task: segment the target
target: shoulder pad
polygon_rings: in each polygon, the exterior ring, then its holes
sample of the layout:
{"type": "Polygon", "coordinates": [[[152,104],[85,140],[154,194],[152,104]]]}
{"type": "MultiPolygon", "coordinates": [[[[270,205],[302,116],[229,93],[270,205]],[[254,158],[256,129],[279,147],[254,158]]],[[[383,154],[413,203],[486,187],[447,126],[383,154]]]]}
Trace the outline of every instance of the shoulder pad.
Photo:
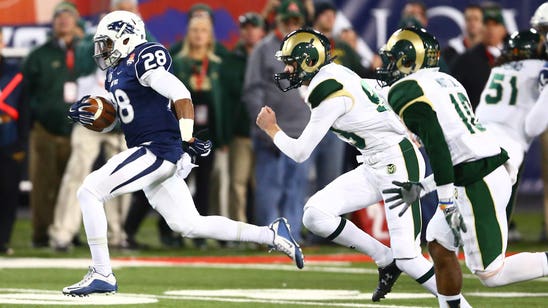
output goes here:
{"type": "Polygon", "coordinates": [[[138,78],[142,78],[145,74],[147,72],[162,66],[168,71],[171,69],[172,59],[169,53],[165,47],[160,44],[156,43],[149,43],[137,52],[135,67],[136,74],[138,78]]]}
{"type": "Polygon", "coordinates": [[[421,87],[416,80],[409,79],[397,83],[392,86],[389,91],[388,96],[388,101],[394,111],[399,114],[401,109],[408,103],[424,95],[424,93],[421,87]]]}
{"type": "Polygon", "coordinates": [[[313,108],[317,107],[323,100],[333,93],[342,89],[343,85],[334,79],[326,79],[320,83],[311,90],[309,95],[308,100],[313,108]]]}

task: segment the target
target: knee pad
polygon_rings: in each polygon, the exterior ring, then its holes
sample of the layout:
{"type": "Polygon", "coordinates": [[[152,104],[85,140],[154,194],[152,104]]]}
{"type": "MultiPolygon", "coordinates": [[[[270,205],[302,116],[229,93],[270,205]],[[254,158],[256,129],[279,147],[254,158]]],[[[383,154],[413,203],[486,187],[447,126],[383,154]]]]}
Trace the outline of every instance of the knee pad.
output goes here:
{"type": "Polygon", "coordinates": [[[340,217],[330,214],[319,208],[314,206],[305,207],[303,217],[303,223],[306,228],[315,234],[319,236],[325,237],[329,236],[340,222],[340,217]]]}
{"type": "Polygon", "coordinates": [[[175,232],[180,233],[183,237],[192,238],[198,237],[199,232],[200,220],[201,216],[193,217],[189,219],[166,219],[166,222],[171,229],[175,232]]]}

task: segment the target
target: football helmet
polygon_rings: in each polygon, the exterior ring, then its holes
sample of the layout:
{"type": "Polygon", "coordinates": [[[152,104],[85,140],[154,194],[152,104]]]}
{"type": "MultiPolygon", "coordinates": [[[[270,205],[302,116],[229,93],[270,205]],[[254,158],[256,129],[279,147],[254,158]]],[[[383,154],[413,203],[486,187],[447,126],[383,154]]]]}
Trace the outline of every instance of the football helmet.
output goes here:
{"type": "Polygon", "coordinates": [[[292,65],[296,68],[292,73],[288,72],[284,72],[273,74],[277,87],[284,92],[301,86],[304,81],[311,80],[323,66],[332,62],[330,51],[331,46],[329,40],[321,33],[315,30],[307,28],[294,31],[288,34],[283,40],[280,49],[275,55],[278,61],[282,61],[285,65],[292,65]],[[290,83],[282,85],[282,80],[286,80],[290,83]]]}
{"type": "Polygon", "coordinates": [[[98,25],[94,38],[94,58],[98,66],[103,70],[116,65],[119,61],[127,56],[139,45],[146,42],[145,26],[141,18],[136,14],[126,11],[113,11],[102,18],[98,25]]]}
{"type": "Polygon", "coordinates": [[[545,48],[546,53],[548,53],[548,1],[538,7],[530,21],[532,27],[539,31],[542,36],[544,40],[545,48]]]}
{"type": "Polygon", "coordinates": [[[435,37],[422,28],[411,27],[407,27],[398,30],[391,35],[386,44],[378,51],[382,61],[382,66],[376,70],[378,80],[381,86],[391,85],[398,80],[423,68],[436,67],[438,66],[440,51],[439,43],[435,37]]]}
{"type": "Polygon", "coordinates": [[[532,59],[543,58],[543,46],[540,34],[534,29],[526,29],[528,30],[517,31],[507,38],[504,43],[502,52],[502,56],[506,58],[507,61],[516,61],[526,59],[532,59]]]}

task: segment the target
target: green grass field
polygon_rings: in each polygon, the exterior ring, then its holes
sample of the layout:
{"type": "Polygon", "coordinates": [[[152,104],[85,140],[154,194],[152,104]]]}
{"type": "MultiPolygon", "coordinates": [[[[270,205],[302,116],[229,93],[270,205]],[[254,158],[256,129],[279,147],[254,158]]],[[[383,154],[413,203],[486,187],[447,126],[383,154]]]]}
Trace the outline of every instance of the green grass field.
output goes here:
{"type": "MultiPolygon", "coordinates": [[[[379,303],[374,303],[369,299],[377,281],[376,268],[373,263],[323,262],[308,262],[303,270],[298,270],[289,263],[249,264],[180,264],[175,266],[125,265],[115,269],[120,290],[118,294],[111,296],[98,295],[86,298],[73,298],[60,295],[62,287],[80,280],[85,273],[89,255],[87,247],[76,248],[67,253],[55,253],[48,249],[30,249],[30,228],[28,220],[20,219],[17,224],[12,246],[16,252],[14,256],[0,259],[0,307],[18,307],[26,303],[28,307],[48,307],[85,305],[108,306],[125,303],[127,308],[141,304],[150,307],[273,307],[277,306],[296,307],[437,307],[437,300],[406,275],[401,276],[391,294],[379,303]],[[18,262],[28,262],[29,266],[22,265],[17,268],[8,268],[18,262]]],[[[464,294],[474,307],[548,307],[548,279],[544,278],[534,281],[498,288],[486,288],[464,268],[464,294]]],[[[266,248],[218,248],[214,242],[209,242],[210,248],[206,250],[193,249],[189,241],[186,248],[176,249],[165,249],[158,245],[154,219],[149,218],[138,235],[140,240],[152,246],[150,250],[135,252],[111,250],[114,259],[131,256],[147,258],[155,256],[165,257],[182,256],[267,256],[266,248]]],[[[530,214],[519,214],[515,219],[525,237],[524,243],[510,245],[509,251],[548,251],[548,245],[536,242],[540,226],[540,215],[530,214]]],[[[308,256],[330,254],[350,254],[351,250],[334,246],[304,247],[304,253],[308,256]]]]}

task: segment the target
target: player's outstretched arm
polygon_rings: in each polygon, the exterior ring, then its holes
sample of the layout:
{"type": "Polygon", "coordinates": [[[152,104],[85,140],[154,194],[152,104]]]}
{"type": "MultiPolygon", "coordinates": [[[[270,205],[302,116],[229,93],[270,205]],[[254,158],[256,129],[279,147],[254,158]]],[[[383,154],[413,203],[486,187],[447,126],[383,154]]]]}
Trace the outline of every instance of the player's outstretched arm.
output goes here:
{"type": "Polygon", "coordinates": [[[263,107],[259,113],[256,122],[259,127],[272,138],[276,146],[285,154],[298,163],[305,161],[326,134],[337,118],[344,114],[345,110],[345,103],[340,101],[348,98],[343,97],[337,97],[326,100],[317,107],[312,110],[311,117],[309,122],[298,139],[289,137],[277,124],[275,112],[268,106],[263,107]]]}

